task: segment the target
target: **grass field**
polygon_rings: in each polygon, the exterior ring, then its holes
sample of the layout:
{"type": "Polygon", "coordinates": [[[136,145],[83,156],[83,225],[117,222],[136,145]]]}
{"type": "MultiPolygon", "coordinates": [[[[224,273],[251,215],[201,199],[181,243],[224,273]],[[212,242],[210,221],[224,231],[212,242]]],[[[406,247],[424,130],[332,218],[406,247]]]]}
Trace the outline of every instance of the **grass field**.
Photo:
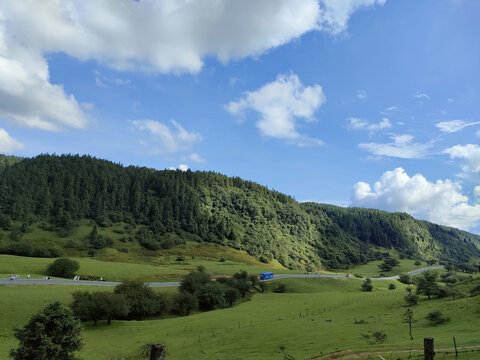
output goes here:
{"type": "MultiPolygon", "coordinates": [[[[291,271],[275,264],[263,264],[244,252],[225,247],[206,244],[189,243],[164,252],[162,256],[150,257],[143,260],[137,259],[135,263],[133,259],[119,257],[117,252],[112,249],[107,249],[94,258],[82,257],[71,257],[81,265],[76,274],[102,277],[108,281],[120,281],[128,279],[139,279],[145,281],[172,281],[177,280],[200,265],[204,266],[208,272],[214,275],[219,274],[232,274],[242,269],[254,274],[273,270],[277,273],[287,273],[291,271]],[[175,261],[180,256],[184,256],[185,261],[175,261]]],[[[6,277],[10,274],[18,274],[23,277],[29,274],[36,278],[45,275],[47,266],[55,260],[50,258],[36,258],[6,255],[0,255],[0,277],[6,277]]]]}
{"type": "MultiPolygon", "coordinates": [[[[190,316],[141,321],[114,321],[110,327],[101,322],[96,328],[87,323],[83,332],[85,346],[79,355],[84,359],[136,359],[140,350],[146,343],[163,342],[167,344],[169,359],[283,359],[286,353],[296,359],[305,359],[346,349],[350,352],[361,352],[382,351],[388,355],[388,350],[422,349],[424,336],[433,336],[437,348],[447,348],[452,346],[452,336],[456,336],[459,346],[480,344],[480,330],[477,325],[480,321],[480,298],[422,300],[413,310],[417,321],[413,327],[414,342],[410,342],[407,324],[402,323],[401,316],[404,311],[403,300],[405,293],[402,285],[396,282],[397,290],[387,290],[388,282],[374,282],[374,293],[360,292],[361,281],[354,279],[343,280],[323,279],[284,279],[270,282],[269,287],[284,281],[289,293],[281,294],[269,293],[253,295],[250,300],[231,308],[196,314],[190,316]],[[443,325],[433,326],[424,318],[432,310],[440,310],[451,319],[443,325]],[[382,331],[388,336],[384,343],[370,346],[363,336],[375,331],[382,331]]],[[[71,300],[70,294],[76,288],[68,286],[20,286],[10,285],[0,287],[0,358],[6,358],[8,351],[15,343],[11,333],[14,326],[22,326],[34,312],[57,299],[68,304],[71,300]]],[[[385,359],[406,358],[400,354],[385,359]]]]}

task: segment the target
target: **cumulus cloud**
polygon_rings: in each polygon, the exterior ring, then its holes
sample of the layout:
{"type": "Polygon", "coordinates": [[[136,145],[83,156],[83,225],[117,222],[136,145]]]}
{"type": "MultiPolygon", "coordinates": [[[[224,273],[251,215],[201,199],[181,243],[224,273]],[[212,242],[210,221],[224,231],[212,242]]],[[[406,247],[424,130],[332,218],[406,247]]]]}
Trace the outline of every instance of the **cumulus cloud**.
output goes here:
{"type": "Polygon", "coordinates": [[[462,194],[460,184],[449,180],[439,180],[435,182],[429,182],[421,173],[410,177],[403,168],[397,168],[392,171],[386,171],[372,187],[368,183],[359,182],[354,185],[352,196],[352,205],[357,206],[378,208],[390,211],[406,212],[414,216],[437,223],[467,230],[476,226],[480,220],[480,204],[469,205],[467,196],[462,194]]]}
{"type": "Polygon", "coordinates": [[[432,146],[431,144],[413,143],[414,136],[404,134],[402,135],[398,135],[392,134],[391,137],[394,142],[386,143],[365,143],[359,144],[360,148],[370,152],[375,155],[380,156],[396,157],[406,159],[414,159],[423,158],[428,155],[428,151],[432,146]]]}
{"type": "MultiPolygon", "coordinates": [[[[87,120],[73,95],[66,94],[62,86],[50,83],[48,65],[43,54],[61,52],[81,60],[94,60],[118,70],[126,70],[167,73],[172,72],[197,72],[201,70],[205,56],[212,56],[224,62],[249,56],[257,56],[268,50],[282,45],[310,31],[320,31],[336,34],[346,29],[349,17],[359,8],[385,3],[385,0],[345,0],[340,2],[335,0],[249,0],[239,1],[217,0],[166,0],[162,1],[104,0],[93,1],[73,0],[28,0],[20,1],[0,0],[0,117],[5,118],[18,125],[53,130],[71,127],[82,128],[86,126],[87,120]]],[[[109,85],[104,79],[97,77],[95,82],[100,86],[109,85]]]]}
{"type": "Polygon", "coordinates": [[[314,114],[326,100],[325,96],[320,85],[304,86],[295,74],[288,75],[278,75],[276,80],[266,84],[256,91],[246,92],[243,98],[235,102],[231,102],[225,107],[227,111],[236,116],[240,116],[247,110],[252,110],[258,113],[260,116],[256,123],[256,125],[263,135],[280,139],[287,140],[301,146],[313,146],[322,144],[321,140],[311,138],[297,131],[297,121],[302,120],[308,122],[315,121],[314,114]]]}
{"type": "Polygon", "coordinates": [[[7,131],[1,128],[0,129],[0,153],[10,153],[17,150],[23,149],[24,145],[10,136],[7,132],[7,131]]]}
{"type": "Polygon", "coordinates": [[[476,144],[469,144],[465,145],[457,145],[444,150],[444,153],[449,154],[452,159],[461,159],[465,161],[462,166],[463,172],[467,173],[471,172],[476,173],[480,172],[480,147],[476,144]]]}
{"type": "Polygon", "coordinates": [[[349,122],[348,127],[349,128],[354,130],[358,130],[363,129],[368,130],[372,132],[378,130],[389,128],[393,127],[392,126],[389,119],[387,118],[382,118],[382,119],[379,123],[375,123],[371,124],[366,120],[353,117],[351,117],[346,120],[349,122]]]}
{"type": "Polygon", "coordinates": [[[178,167],[171,167],[167,168],[167,170],[171,170],[175,171],[176,170],[184,171],[184,172],[188,170],[189,169],[188,165],[184,164],[179,164],[178,167]]]}
{"type": "Polygon", "coordinates": [[[170,121],[171,127],[158,121],[146,119],[147,120],[136,120],[131,122],[134,128],[145,132],[149,135],[141,139],[140,144],[148,148],[152,154],[167,154],[190,150],[194,144],[199,142],[203,139],[200,134],[188,131],[182,127],[179,123],[173,120],[170,121]]]}
{"type": "Polygon", "coordinates": [[[467,127],[468,127],[480,124],[480,122],[466,122],[462,120],[452,120],[450,121],[446,121],[440,122],[436,124],[436,127],[440,129],[442,132],[451,133],[457,132],[467,127]]]}

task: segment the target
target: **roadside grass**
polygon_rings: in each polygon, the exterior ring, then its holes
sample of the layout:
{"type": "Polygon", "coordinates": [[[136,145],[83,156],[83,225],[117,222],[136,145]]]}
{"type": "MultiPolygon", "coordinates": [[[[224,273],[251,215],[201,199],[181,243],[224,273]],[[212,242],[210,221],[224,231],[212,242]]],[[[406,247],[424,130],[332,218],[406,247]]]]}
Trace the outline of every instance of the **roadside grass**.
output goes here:
{"type": "Polygon", "coordinates": [[[399,259],[399,265],[393,268],[393,270],[389,272],[382,272],[378,266],[383,263],[383,260],[372,261],[366,264],[358,265],[351,268],[347,270],[342,270],[342,273],[349,273],[353,275],[357,273],[362,275],[365,277],[379,277],[381,273],[387,277],[404,273],[428,266],[424,261],[418,268],[415,264],[415,260],[407,259],[399,259]]]}
{"type": "MultiPolygon", "coordinates": [[[[278,283],[285,283],[289,293],[277,294],[270,291],[264,294],[255,294],[252,298],[231,308],[195,314],[188,317],[174,317],[156,320],[134,321],[114,321],[109,327],[102,322],[96,327],[86,323],[83,333],[85,346],[79,355],[84,359],[135,359],[144,344],[163,342],[167,344],[168,359],[281,359],[287,354],[297,359],[305,359],[346,349],[357,352],[383,351],[388,356],[388,350],[422,349],[424,336],[434,337],[436,348],[452,348],[452,336],[456,337],[458,346],[474,345],[480,342],[480,330],[477,325],[480,321],[480,298],[446,299],[421,300],[413,309],[416,322],[413,326],[414,342],[409,341],[408,326],[400,319],[405,310],[403,298],[406,292],[400,286],[395,290],[387,290],[388,282],[374,281],[374,291],[370,293],[360,292],[361,281],[353,279],[340,280],[328,279],[282,279],[267,283],[270,289],[278,283]],[[437,309],[450,318],[447,323],[433,327],[425,318],[426,314],[437,309]],[[370,335],[376,331],[382,331],[387,335],[386,342],[370,346],[362,335],[370,335]]],[[[11,285],[0,287],[0,320],[0,358],[6,358],[9,349],[16,344],[11,334],[13,326],[22,326],[32,314],[49,303],[59,300],[67,304],[71,302],[71,292],[79,288],[68,286],[20,286],[11,285]]],[[[82,286],[81,290],[94,289],[82,286]]],[[[386,357],[392,360],[399,357],[386,357]]]]}
{"type": "MultiPolygon", "coordinates": [[[[253,274],[274,270],[277,273],[289,273],[288,269],[276,268],[255,261],[243,262],[236,260],[227,260],[225,256],[221,262],[218,257],[214,259],[198,256],[187,258],[183,261],[176,261],[176,256],[171,256],[167,258],[157,259],[158,263],[153,262],[147,263],[141,263],[110,261],[104,261],[93,258],[81,257],[71,257],[79,263],[80,268],[76,273],[80,275],[102,277],[107,281],[122,281],[128,279],[137,279],[145,281],[177,281],[184,275],[200,266],[204,266],[211,275],[230,275],[243,269],[253,274]]],[[[10,274],[19,274],[24,279],[28,273],[34,278],[45,276],[47,266],[55,260],[51,258],[37,258],[8,255],[0,255],[0,276],[6,277],[10,274]]],[[[232,249],[230,258],[241,259],[232,249]]],[[[204,249],[206,246],[201,245],[204,249]]]]}

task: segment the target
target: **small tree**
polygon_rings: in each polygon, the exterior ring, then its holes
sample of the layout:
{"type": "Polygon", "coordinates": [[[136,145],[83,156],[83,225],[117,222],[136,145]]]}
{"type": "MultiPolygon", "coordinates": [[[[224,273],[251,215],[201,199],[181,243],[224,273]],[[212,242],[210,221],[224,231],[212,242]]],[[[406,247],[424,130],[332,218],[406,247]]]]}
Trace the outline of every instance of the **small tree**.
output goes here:
{"type": "Polygon", "coordinates": [[[432,271],[427,271],[422,273],[422,274],[417,280],[417,294],[422,294],[427,296],[430,301],[432,295],[437,295],[439,292],[439,287],[437,283],[437,273],[432,271]]]}
{"type": "Polygon", "coordinates": [[[33,316],[23,329],[14,329],[14,336],[19,340],[20,344],[18,348],[10,351],[10,357],[15,360],[72,360],[79,359],[73,354],[82,347],[81,334],[81,322],[75,318],[71,310],[57,301],[33,316]]]}
{"type": "Polygon", "coordinates": [[[409,325],[409,331],[410,339],[413,340],[412,331],[412,325],[415,321],[414,319],[414,315],[413,311],[409,308],[408,307],[402,316],[402,322],[410,324],[409,325]]]}
{"type": "Polygon", "coordinates": [[[197,300],[196,296],[186,291],[181,291],[175,296],[174,301],[174,308],[178,313],[183,315],[188,316],[191,312],[197,305],[197,300]]]}
{"type": "Polygon", "coordinates": [[[196,272],[191,272],[184,277],[181,282],[179,290],[188,292],[192,294],[198,293],[207,283],[212,282],[209,274],[205,272],[204,268],[199,268],[196,272]]]}
{"type": "Polygon", "coordinates": [[[146,316],[158,315],[165,309],[166,305],[165,299],[159,296],[147,285],[140,281],[128,280],[116,286],[114,292],[117,294],[121,294],[125,295],[130,310],[129,313],[129,317],[140,320],[146,316]]]}
{"type": "Polygon", "coordinates": [[[421,261],[417,260],[414,262],[414,264],[417,268],[422,264],[421,261]]]}
{"type": "Polygon", "coordinates": [[[205,310],[213,310],[217,308],[221,308],[225,306],[226,302],[225,301],[224,292],[220,284],[214,282],[210,282],[203,287],[199,292],[197,296],[200,309],[205,310]]]}
{"type": "Polygon", "coordinates": [[[268,288],[268,287],[267,283],[263,282],[259,282],[259,286],[261,293],[264,293],[268,288]]]}
{"type": "Polygon", "coordinates": [[[368,278],[362,283],[361,290],[367,292],[371,292],[373,290],[373,286],[372,282],[370,278],[368,278]]]}
{"type": "Polygon", "coordinates": [[[399,282],[403,283],[404,284],[412,284],[412,277],[410,275],[406,274],[400,274],[399,277],[399,282]]]}
{"type": "Polygon", "coordinates": [[[408,287],[407,289],[406,287],[407,293],[407,294],[404,298],[407,304],[407,306],[412,306],[417,305],[418,301],[418,296],[416,295],[412,292],[412,288],[408,287]]]}
{"type": "Polygon", "coordinates": [[[92,293],[79,291],[72,294],[74,299],[71,307],[77,317],[83,321],[94,321],[94,325],[96,326],[98,320],[107,320],[107,324],[110,325],[112,319],[116,319],[126,317],[129,312],[129,308],[127,300],[124,295],[107,292],[94,292],[92,293]]]}
{"type": "Polygon", "coordinates": [[[71,260],[67,258],[58,258],[52,263],[47,267],[47,275],[57,277],[68,278],[72,278],[75,274],[75,273],[80,267],[77,261],[71,260]]]}
{"type": "Polygon", "coordinates": [[[224,296],[226,301],[230,307],[234,305],[233,304],[241,295],[237,289],[229,287],[225,292],[225,294],[224,296]]]}

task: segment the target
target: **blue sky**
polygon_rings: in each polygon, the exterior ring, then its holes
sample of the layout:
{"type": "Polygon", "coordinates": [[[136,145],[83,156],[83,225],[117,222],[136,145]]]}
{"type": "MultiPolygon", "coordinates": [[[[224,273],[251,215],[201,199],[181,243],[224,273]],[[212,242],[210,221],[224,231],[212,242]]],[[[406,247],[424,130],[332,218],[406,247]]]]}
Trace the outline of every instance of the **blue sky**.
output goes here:
{"type": "Polygon", "coordinates": [[[111,2],[0,0],[0,152],[29,157],[42,153],[71,153],[88,154],[128,165],[214,171],[251,180],[293,196],[298,200],[380,208],[389,211],[406,211],[416,217],[477,232],[480,228],[480,105],[480,48],[478,44],[480,3],[474,0],[278,0],[230,2],[226,1],[123,1],[111,2]]]}

